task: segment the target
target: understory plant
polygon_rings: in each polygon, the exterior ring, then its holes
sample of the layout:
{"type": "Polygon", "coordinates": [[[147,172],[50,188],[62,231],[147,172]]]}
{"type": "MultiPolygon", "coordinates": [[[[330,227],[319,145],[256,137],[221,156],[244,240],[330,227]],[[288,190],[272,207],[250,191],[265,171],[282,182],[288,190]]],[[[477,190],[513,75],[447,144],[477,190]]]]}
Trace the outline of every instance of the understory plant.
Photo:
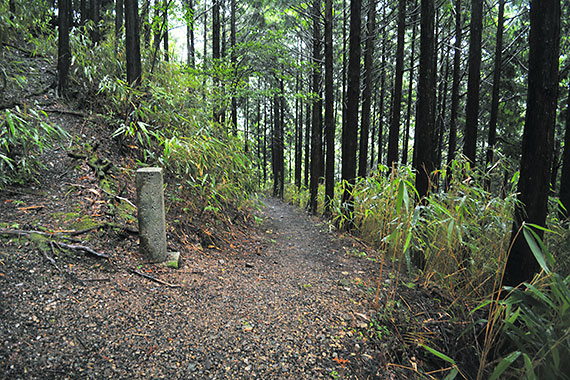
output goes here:
{"type": "MultiPolygon", "coordinates": [[[[570,276],[565,277],[550,270],[555,264],[555,260],[543,242],[533,230],[533,226],[525,225],[522,232],[543,272],[530,283],[523,283],[519,288],[505,287],[508,297],[485,302],[482,306],[492,305],[494,319],[485,323],[496,325],[498,330],[494,339],[488,341],[486,346],[492,346],[498,351],[494,354],[500,358],[489,378],[493,380],[498,378],[535,380],[542,379],[570,379],[570,307],[570,276]]],[[[483,356],[479,379],[483,379],[485,359],[483,356]]],[[[495,333],[488,329],[488,333],[495,333]]]]}
{"type": "Polygon", "coordinates": [[[61,127],[49,121],[45,112],[32,109],[21,109],[17,106],[11,110],[4,110],[0,115],[0,188],[14,183],[22,184],[35,178],[39,170],[44,164],[42,154],[45,149],[51,148],[55,144],[62,142],[69,135],[61,127]]]}

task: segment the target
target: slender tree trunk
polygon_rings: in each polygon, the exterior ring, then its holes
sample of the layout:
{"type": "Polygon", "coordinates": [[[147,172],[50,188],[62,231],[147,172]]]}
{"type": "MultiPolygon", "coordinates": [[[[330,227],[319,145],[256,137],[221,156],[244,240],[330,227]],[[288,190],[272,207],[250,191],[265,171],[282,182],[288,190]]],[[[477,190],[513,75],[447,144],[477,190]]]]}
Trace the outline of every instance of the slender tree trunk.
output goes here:
{"type": "Polygon", "coordinates": [[[310,104],[307,104],[305,110],[306,110],[305,123],[306,127],[305,140],[305,149],[304,170],[304,185],[307,190],[309,188],[310,170],[311,145],[311,108],[310,104]]]}
{"type": "MultiPolygon", "coordinates": [[[[499,96],[502,60],[503,37],[504,21],[504,14],[505,0],[499,0],[498,20],[496,38],[495,58],[493,78],[492,98],[491,107],[491,111],[489,127],[486,161],[487,168],[490,168],[493,164],[493,154],[496,142],[496,132],[498,115],[499,101],[499,96]]],[[[486,187],[490,190],[490,182],[487,182],[486,187]]]]}
{"type": "Polygon", "coordinates": [[[369,5],[368,12],[366,30],[365,52],[364,57],[364,76],[363,83],[364,87],[362,93],[362,112],[360,136],[360,142],[358,172],[358,176],[364,178],[367,174],[368,143],[369,139],[370,120],[372,93],[373,65],[374,43],[376,12],[376,0],[371,0],[369,5]]]}
{"type": "Polygon", "coordinates": [[[564,149],[562,157],[562,166],[559,195],[560,203],[565,207],[559,209],[559,214],[561,219],[570,219],[570,82],[568,85],[568,98],[566,112],[566,125],[564,141],[564,149]]]}
{"type": "Polygon", "coordinates": [[[164,58],[165,62],[169,62],[169,36],[168,15],[168,0],[164,0],[163,5],[163,21],[164,27],[163,38],[164,58]]]}
{"type": "MultiPolygon", "coordinates": [[[[408,160],[408,156],[410,132],[412,102],[413,96],[413,83],[414,79],[415,57],[415,44],[417,27],[416,26],[416,17],[413,17],[412,22],[412,37],[411,41],[410,64],[408,84],[408,89],[406,119],[404,135],[402,158],[402,164],[407,166],[408,160]]],[[[417,0],[414,0],[414,15],[417,7],[417,0]]]]}
{"type": "Polygon", "coordinates": [[[416,189],[420,198],[421,199],[428,195],[430,186],[430,176],[435,167],[435,148],[433,145],[433,137],[435,126],[434,103],[436,99],[435,93],[436,83],[436,74],[434,49],[435,45],[434,36],[434,17],[435,13],[434,4],[434,0],[421,0],[421,22],[420,55],[418,92],[418,101],[416,115],[416,120],[415,143],[414,150],[416,154],[415,166],[416,172],[416,189]]]}
{"type": "MultiPolygon", "coordinates": [[[[380,76],[380,95],[378,107],[379,120],[378,125],[378,139],[377,143],[378,149],[378,167],[380,167],[383,163],[382,159],[384,150],[383,147],[383,140],[384,118],[384,105],[386,89],[386,47],[388,43],[387,38],[386,26],[384,25],[382,28],[382,46],[381,53],[380,76]]],[[[382,9],[383,15],[383,22],[385,23],[386,18],[385,5],[382,9]]]]}
{"type": "MultiPolygon", "coordinates": [[[[460,73],[461,57],[462,32],[461,11],[461,0],[455,0],[455,41],[454,50],[453,73],[453,79],[451,97],[451,101],[450,120],[447,161],[448,170],[451,169],[453,161],[455,158],[457,143],[457,124],[459,104],[460,73]]],[[[452,172],[450,170],[446,178],[447,187],[449,187],[452,177],[452,172]]]]}
{"type": "Polygon", "coordinates": [[[333,58],[333,15],[332,0],[326,0],[325,3],[325,122],[326,144],[325,203],[325,214],[330,216],[331,210],[331,203],[334,197],[334,174],[335,168],[334,164],[335,158],[335,130],[334,107],[333,58]]]}
{"type": "Polygon", "coordinates": [[[321,0],[314,0],[312,12],[313,22],[313,63],[315,66],[312,73],[312,92],[317,95],[318,99],[313,101],[312,120],[311,147],[311,166],[310,191],[310,201],[309,206],[310,212],[315,216],[317,212],[317,204],[318,188],[322,164],[322,100],[320,88],[320,84],[322,79],[321,72],[321,46],[320,17],[320,10],[321,0]]]}
{"type": "Polygon", "coordinates": [[[115,38],[118,44],[121,39],[122,34],[123,20],[124,11],[123,10],[123,0],[116,0],[115,5],[115,38]]]}
{"type": "Polygon", "coordinates": [[[268,100],[264,101],[264,118],[263,139],[263,178],[264,184],[267,183],[267,132],[268,118],[267,105],[267,101],[268,100]]]}
{"type": "MultiPolygon", "coordinates": [[[[221,35],[220,12],[220,4],[221,0],[213,0],[212,15],[212,60],[214,65],[218,64],[221,57],[221,48],[220,41],[221,35]]],[[[213,112],[214,120],[218,123],[222,123],[222,115],[220,103],[221,99],[219,99],[217,95],[214,101],[214,108],[213,112]]],[[[214,74],[214,91],[218,92],[220,84],[220,79],[214,74]]]]}
{"type": "Polygon", "coordinates": [[[87,20],[88,18],[89,20],[89,14],[87,3],[88,0],[80,0],[80,25],[84,25],[87,20]]]}
{"type": "Polygon", "coordinates": [[[69,41],[69,32],[71,28],[72,18],[72,5],[71,0],[59,0],[58,3],[58,59],[57,63],[58,93],[62,96],[65,92],[67,79],[71,62],[71,53],[69,41]]]}
{"type": "MultiPolygon", "coordinates": [[[[516,286],[525,281],[530,282],[540,268],[520,229],[524,223],[531,223],[540,226],[545,226],[550,180],[550,176],[557,102],[561,12],[560,0],[531,0],[530,9],[529,61],[527,102],[525,124],[523,135],[520,174],[518,185],[519,201],[515,206],[514,220],[512,232],[513,245],[505,269],[504,284],[516,286]]],[[[539,237],[543,236],[543,230],[535,230],[539,237]]]]}
{"type": "Polygon", "coordinates": [[[354,209],[352,191],[355,183],[356,175],[356,156],[358,124],[358,113],[360,82],[361,33],[361,0],[350,0],[350,12],[349,57],[347,92],[347,101],[344,116],[346,123],[342,132],[342,180],[345,181],[346,186],[343,193],[342,202],[344,208],[345,216],[350,221],[347,225],[348,229],[352,228],[352,213],[354,209]]]}
{"type": "Polygon", "coordinates": [[[195,68],[195,44],[194,27],[195,23],[194,12],[194,0],[187,0],[186,3],[187,8],[186,11],[186,28],[187,58],[187,65],[192,68],[195,68]]]}
{"type": "Polygon", "coordinates": [[[205,70],[207,66],[208,59],[207,40],[208,32],[207,34],[208,28],[207,26],[208,24],[207,0],[204,0],[203,3],[204,3],[203,20],[203,69],[205,70]]]}
{"type": "Polygon", "coordinates": [[[151,30],[151,26],[149,22],[150,0],[144,0],[142,6],[140,17],[140,23],[142,30],[144,45],[147,50],[150,45],[151,30]]]}
{"type": "MultiPolygon", "coordinates": [[[[237,57],[235,49],[236,49],[236,0],[230,0],[230,32],[231,58],[230,56],[234,80],[235,82],[237,79],[237,57]]],[[[233,95],[231,98],[231,122],[232,134],[237,137],[237,99],[235,95],[236,90],[234,87],[233,91],[233,95]]],[[[237,82],[236,85],[237,88],[237,82]]]]}
{"type": "MultiPolygon", "coordinates": [[[[449,60],[450,46],[448,43],[448,48],[446,49],[445,60],[445,64],[442,64],[442,70],[443,72],[440,79],[440,83],[439,108],[436,123],[437,127],[436,129],[438,133],[437,144],[437,149],[436,168],[441,168],[442,160],[443,143],[445,126],[445,115],[447,108],[448,79],[449,71],[449,60]]],[[[439,187],[439,178],[438,176],[437,186],[439,187]]]]}
{"type": "Polygon", "coordinates": [[[468,61],[469,70],[466,111],[465,138],[463,152],[467,159],[475,166],[476,160],[477,130],[478,125],[480,78],[481,54],[481,48],[483,0],[472,0],[470,34],[469,63],[468,61]]]}
{"type": "Polygon", "coordinates": [[[126,39],[126,50],[127,72],[127,81],[131,86],[135,86],[139,84],[141,80],[142,72],[140,49],[139,26],[138,21],[138,0],[125,0],[125,17],[126,39]]]}
{"type": "MultiPolygon", "coordinates": [[[[302,178],[302,162],[303,140],[303,110],[301,98],[297,97],[295,102],[296,106],[295,115],[296,120],[295,121],[296,130],[295,139],[295,184],[298,190],[301,188],[302,178]]],[[[296,94],[300,93],[301,89],[300,84],[300,73],[297,73],[296,78],[296,94]]]]}
{"type": "Polygon", "coordinates": [[[101,0],[90,0],[90,18],[93,22],[95,26],[94,27],[92,32],[91,33],[91,38],[92,42],[97,43],[99,42],[100,38],[100,33],[98,25],[100,18],[100,12],[101,0]]]}
{"type": "Polygon", "coordinates": [[[406,18],[406,0],[399,0],[398,14],[398,28],[395,75],[392,102],[392,107],[390,127],[388,143],[388,154],[387,163],[389,167],[398,162],[398,147],[400,127],[402,93],[403,71],[404,49],[404,42],[406,18]]]}

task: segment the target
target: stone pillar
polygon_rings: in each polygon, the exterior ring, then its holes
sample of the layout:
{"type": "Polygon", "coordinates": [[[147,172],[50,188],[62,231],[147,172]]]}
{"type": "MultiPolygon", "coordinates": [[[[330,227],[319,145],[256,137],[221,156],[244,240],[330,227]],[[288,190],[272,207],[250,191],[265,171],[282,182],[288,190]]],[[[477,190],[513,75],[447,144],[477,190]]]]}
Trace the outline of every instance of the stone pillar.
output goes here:
{"type": "Polygon", "coordinates": [[[169,259],[167,251],[165,221],[165,213],[163,189],[163,182],[162,169],[155,167],[137,169],[136,178],[137,202],[140,245],[140,252],[145,260],[162,263],[169,259]]]}

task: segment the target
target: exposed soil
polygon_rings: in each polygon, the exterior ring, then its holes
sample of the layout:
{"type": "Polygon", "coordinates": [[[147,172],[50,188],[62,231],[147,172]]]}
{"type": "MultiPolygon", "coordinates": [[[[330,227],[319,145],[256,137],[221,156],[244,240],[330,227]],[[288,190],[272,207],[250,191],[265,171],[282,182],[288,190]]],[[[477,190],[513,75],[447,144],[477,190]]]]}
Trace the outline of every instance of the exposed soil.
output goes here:
{"type": "MultiPolygon", "coordinates": [[[[121,147],[101,117],[84,115],[49,92],[38,96],[34,91],[18,100],[47,110],[51,120],[62,126],[74,137],[63,147],[47,152],[38,182],[22,187],[11,187],[0,192],[0,228],[41,232],[48,235],[17,236],[0,232],[0,379],[239,379],[315,379],[328,378],[363,379],[442,378],[446,371],[420,377],[417,371],[443,368],[447,364],[418,348],[417,342],[427,342],[432,346],[458,355],[454,358],[469,357],[471,351],[453,337],[465,327],[455,323],[442,305],[448,302],[435,289],[423,289],[416,282],[390,274],[388,264],[381,265],[379,254],[355,239],[332,230],[326,222],[308,216],[303,210],[271,198],[263,199],[259,211],[232,211],[223,222],[207,215],[190,219],[175,203],[170,203],[168,223],[169,249],[181,252],[182,266],[177,270],[143,262],[139,255],[135,218],[133,180],[133,159],[119,153],[121,147]],[[84,245],[109,257],[99,258],[81,251],[57,248],[50,241],[84,245]],[[93,166],[93,159],[114,164],[102,177],[93,166]],[[160,281],[155,282],[140,273],[160,281]]],[[[37,70],[50,72],[41,59],[36,62],[37,70]]]]}

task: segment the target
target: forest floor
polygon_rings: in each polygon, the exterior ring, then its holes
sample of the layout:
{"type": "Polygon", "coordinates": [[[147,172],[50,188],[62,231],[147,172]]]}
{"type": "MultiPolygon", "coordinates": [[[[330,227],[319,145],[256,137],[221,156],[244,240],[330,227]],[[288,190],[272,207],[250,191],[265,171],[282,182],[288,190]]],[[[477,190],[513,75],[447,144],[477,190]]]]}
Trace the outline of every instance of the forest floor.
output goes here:
{"type": "Polygon", "coordinates": [[[65,128],[71,136],[65,147],[44,152],[44,166],[36,183],[8,188],[0,192],[0,379],[251,379],[371,379],[442,378],[448,371],[437,371],[449,365],[419,347],[423,342],[444,352],[452,352],[458,361],[471,355],[467,344],[456,338],[465,326],[450,315],[449,302],[441,292],[391,271],[388,264],[381,264],[381,255],[354,238],[334,230],[327,221],[311,217],[302,210],[272,198],[260,198],[258,210],[234,211],[223,223],[209,216],[190,218],[172,202],[168,214],[169,249],[181,252],[182,263],[178,270],[144,262],[139,254],[134,202],[133,159],[123,153],[104,119],[80,104],[57,98],[49,86],[50,69],[44,60],[23,56],[40,79],[26,92],[2,99],[4,109],[11,103],[45,110],[52,121],[65,128]],[[99,257],[68,245],[86,247],[106,257],[99,257]],[[105,174],[99,169],[111,162],[105,174]]]}

